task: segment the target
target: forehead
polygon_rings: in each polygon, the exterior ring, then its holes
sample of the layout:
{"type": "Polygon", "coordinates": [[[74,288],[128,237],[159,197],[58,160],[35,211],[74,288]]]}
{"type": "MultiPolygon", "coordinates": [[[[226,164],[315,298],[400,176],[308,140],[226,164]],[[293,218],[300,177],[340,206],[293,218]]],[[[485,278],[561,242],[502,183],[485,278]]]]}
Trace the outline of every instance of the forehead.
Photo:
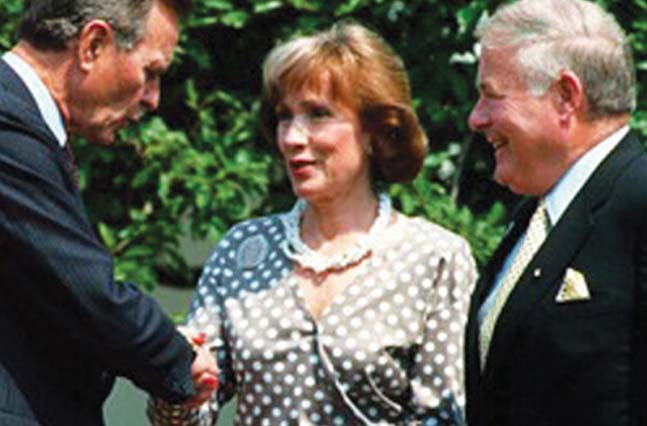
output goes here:
{"type": "Polygon", "coordinates": [[[311,102],[318,102],[335,103],[340,101],[339,94],[336,95],[333,82],[329,72],[320,72],[319,75],[300,81],[291,81],[292,84],[288,81],[284,84],[279,101],[279,105],[291,106],[311,102]]]}
{"type": "Polygon", "coordinates": [[[482,89],[500,89],[505,88],[526,89],[526,85],[516,59],[516,50],[512,48],[496,48],[492,49],[484,49],[481,54],[479,62],[477,78],[477,86],[482,89]]]}
{"type": "Polygon", "coordinates": [[[289,72],[280,79],[278,94],[278,104],[285,103],[290,99],[304,99],[324,101],[350,107],[354,106],[353,99],[353,92],[347,79],[343,79],[334,69],[326,68],[312,69],[308,72],[294,69],[289,72]]]}
{"type": "Polygon", "coordinates": [[[133,48],[132,52],[141,55],[145,62],[159,62],[161,66],[168,66],[172,60],[173,54],[178,42],[179,36],[179,20],[177,14],[166,2],[158,1],[154,1],[151,9],[145,19],[144,23],[146,30],[143,37],[133,48]]]}

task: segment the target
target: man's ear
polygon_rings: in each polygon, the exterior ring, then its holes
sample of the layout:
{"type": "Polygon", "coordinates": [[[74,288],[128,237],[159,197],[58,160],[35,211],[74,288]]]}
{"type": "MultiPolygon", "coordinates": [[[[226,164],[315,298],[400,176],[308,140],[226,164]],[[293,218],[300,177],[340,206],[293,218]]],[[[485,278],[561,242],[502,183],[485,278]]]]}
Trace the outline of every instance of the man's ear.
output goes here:
{"type": "Polygon", "coordinates": [[[585,106],[586,99],[582,82],[576,74],[568,69],[560,71],[556,80],[553,85],[556,107],[561,119],[567,119],[571,117],[575,114],[579,114],[585,106]]]}
{"type": "Polygon", "coordinates": [[[115,36],[113,29],[106,21],[97,19],[89,22],[82,28],[77,39],[76,52],[77,59],[81,70],[87,72],[93,67],[99,57],[112,47],[115,36]]]}

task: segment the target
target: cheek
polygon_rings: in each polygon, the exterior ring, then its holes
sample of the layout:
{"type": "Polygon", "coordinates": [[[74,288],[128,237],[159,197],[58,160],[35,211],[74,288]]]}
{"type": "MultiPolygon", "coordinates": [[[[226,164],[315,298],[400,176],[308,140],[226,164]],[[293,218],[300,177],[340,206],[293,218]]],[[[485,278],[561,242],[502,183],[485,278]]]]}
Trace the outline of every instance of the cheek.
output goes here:
{"type": "Polygon", "coordinates": [[[143,97],[144,91],[144,85],[138,82],[132,82],[132,84],[124,87],[122,92],[123,96],[124,102],[130,104],[138,103],[143,97]]]}
{"type": "Polygon", "coordinates": [[[280,138],[278,134],[277,133],[276,142],[276,149],[280,155],[280,156],[283,161],[287,161],[287,160],[289,156],[289,149],[287,144],[282,141],[284,140],[280,138]]]}
{"type": "Polygon", "coordinates": [[[511,133],[515,133],[519,131],[521,121],[523,121],[523,111],[519,112],[513,105],[501,105],[491,108],[489,112],[493,122],[496,123],[501,130],[511,133]]]}
{"type": "Polygon", "coordinates": [[[319,149],[324,152],[334,152],[340,155],[356,157],[359,153],[363,152],[361,135],[351,127],[343,127],[327,135],[327,137],[322,139],[319,145],[319,149]]]}
{"type": "Polygon", "coordinates": [[[285,136],[285,132],[282,130],[280,130],[277,125],[277,128],[274,134],[275,138],[276,148],[280,151],[278,152],[284,153],[286,150],[285,136]]]}
{"type": "Polygon", "coordinates": [[[136,99],[140,98],[143,94],[145,89],[145,79],[143,73],[135,66],[124,66],[115,77],[115,81],[117,82],[116,89],[120,96],[119,97],[125,102],[131,102],[136,99]]]}
{"type": "Polygon", "coordinates": [[[334,138],[329,134],[314,134],[309,137],[308,142],[302,149],[317,160],[320,161],[327,161],[330,157],[334,157],[339,149],[339,144],[340,140],[334,138]]]}

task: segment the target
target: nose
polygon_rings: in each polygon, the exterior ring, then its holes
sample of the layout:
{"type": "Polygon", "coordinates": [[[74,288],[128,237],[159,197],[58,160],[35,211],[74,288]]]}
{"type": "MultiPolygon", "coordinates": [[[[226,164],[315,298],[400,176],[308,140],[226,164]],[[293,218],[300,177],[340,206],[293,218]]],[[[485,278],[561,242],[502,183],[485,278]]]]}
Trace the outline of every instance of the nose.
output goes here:
{"type": "Polygon", "coordinates": [[[468,124],[471,130],[475,132],[483,130],[487,126],[489,125],[490,119],[487,109],[484,105],[484,101],[481,96],[474,106],[468,118],[468,124]]]}
{"type": "Polygon", "coordinates": [[[142,97],[141,102],[146,109],[150,111],[157,109],[160,99],[160,82],[159,78],[154,78],[146,83],[142,97]]]}
{"type": "Polygon", "coordinates": [[[303,146],[308,142],[309,133],[306,125],[299,120],[297,116],[291,119],[282,121],[278,124],[278,139],[279,143],[287,148],[294,148],[303,146]]]}

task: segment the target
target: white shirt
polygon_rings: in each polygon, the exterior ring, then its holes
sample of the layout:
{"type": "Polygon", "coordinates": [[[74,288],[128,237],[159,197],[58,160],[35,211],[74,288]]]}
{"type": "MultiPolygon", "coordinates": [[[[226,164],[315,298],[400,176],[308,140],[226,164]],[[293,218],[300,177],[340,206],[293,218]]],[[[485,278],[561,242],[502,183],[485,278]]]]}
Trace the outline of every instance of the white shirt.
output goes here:
{"type": "MultiPolygon", "coordinates": [[[[597,168],[626,135],[629,131],[629,127],[625,125],[588,151],[573,164],[562,176],[545,197],[547,214],[551,225],[555,226],[577,194],[586,183],[597,168]]],[[[492,305],[502,283],[502,279],[507,273],[519,249],[525,233],[520,237],[508,255],[501,269],[495,278],[495,282],[490,293],[480,308],[478,315],[479,324],[481,324],[492,305]]]]}
{"type": "Polygon", "coordinates": [[[49,90],[37,74],[33,68],[17,55],[11,52],[7,52],[2,57],[12,69],[16,72],[28,89],[30,93],[35,100],[39,111],[43,119],[58,141],[61,147],[65,146],[67,140],[67,136],[60,111],[49,90]]]}

